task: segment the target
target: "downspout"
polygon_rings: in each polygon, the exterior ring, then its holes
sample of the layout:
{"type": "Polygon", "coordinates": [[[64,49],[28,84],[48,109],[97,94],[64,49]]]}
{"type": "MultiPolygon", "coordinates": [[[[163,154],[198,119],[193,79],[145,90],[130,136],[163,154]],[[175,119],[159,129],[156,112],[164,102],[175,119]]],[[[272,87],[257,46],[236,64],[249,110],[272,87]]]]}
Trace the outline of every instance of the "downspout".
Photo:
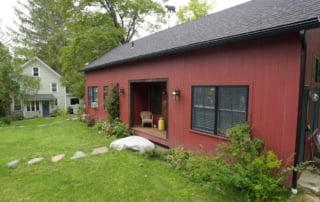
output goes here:
{"type": "MultiPolygon", "coordinates": [[[[305,130],[305,126],[301,123],[302,114],[303,102],[303,96],[305,81],[305,77],[306,61],[307,51],[306,36],[305,37],[306,31],[301,29],[299,33],[300,37],[301,44],[300,67],[300,77],[299,90],[298,111],[297,121],[296,136],[295,150],[294,167],[298,166],[303,160],[304,148],[304,136],[303,131],[305,130]]],[[[291,190],[295,195],[298,191],[297,190],[298,172],[294,170],[293,172],[292,179],[292,186],[291,190]]]]}

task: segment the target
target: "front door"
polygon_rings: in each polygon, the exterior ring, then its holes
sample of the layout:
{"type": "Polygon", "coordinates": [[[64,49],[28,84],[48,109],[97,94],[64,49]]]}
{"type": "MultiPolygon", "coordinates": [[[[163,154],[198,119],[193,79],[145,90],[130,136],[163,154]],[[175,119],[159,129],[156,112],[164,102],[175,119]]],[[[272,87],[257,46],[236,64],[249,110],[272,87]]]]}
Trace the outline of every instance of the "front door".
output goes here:
{"type": "Polygon", "coordinates": [[[46,117],[50,115],[49,102],[50,101],[44,101],[42,102],[43,116],[46,117]]]}

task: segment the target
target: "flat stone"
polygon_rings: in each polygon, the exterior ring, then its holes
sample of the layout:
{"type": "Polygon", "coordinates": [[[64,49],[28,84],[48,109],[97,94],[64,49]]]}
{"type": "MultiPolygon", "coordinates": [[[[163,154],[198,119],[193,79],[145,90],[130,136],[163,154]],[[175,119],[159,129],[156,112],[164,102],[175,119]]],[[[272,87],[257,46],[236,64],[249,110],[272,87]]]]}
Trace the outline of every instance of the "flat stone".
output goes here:
{"type": "Polygon", "coordinates": [[[316,174],[307,170],[303,172],[302,173],[299,179],[298,184],[304,188],[308,190],[309,190],[315,194],[315,195],[320,196],[320,175],[316,174]]]}
{"type": "Polygon", "coordinates": [[[43,158],[41,157],[36,157],[38,158],[34,158],[28,161],[27,164],[30,165],[36,163],[37,163],[43,160],[43,158]]]}
{"type": "Polygon", "coordinates": [[[108,148],[106,147],[101,147],[93,149],[92,154],[93,155],[107,153],[108,152],[108,148]]]}
{"type": "Polygon", "coordinates": [[[80,158],[85,157],[85,153],[81,151],[79,151],[75,152],[75,154],[70,158],[72,159],[76,159],[80,158]]]}
{"type": "Polygon", "coordinates": [[[64,158],[65,156],[65,154],[58,154],[60,155],[53,156],[51,159],[52,162],[57,162],[64,158]]]}
{"type": "Polygon", "coordinates": [[[10,162],[7,164],[7,167],[12,167],[16,166],[19,162],[19,160],[15,160],[10,162]]]}

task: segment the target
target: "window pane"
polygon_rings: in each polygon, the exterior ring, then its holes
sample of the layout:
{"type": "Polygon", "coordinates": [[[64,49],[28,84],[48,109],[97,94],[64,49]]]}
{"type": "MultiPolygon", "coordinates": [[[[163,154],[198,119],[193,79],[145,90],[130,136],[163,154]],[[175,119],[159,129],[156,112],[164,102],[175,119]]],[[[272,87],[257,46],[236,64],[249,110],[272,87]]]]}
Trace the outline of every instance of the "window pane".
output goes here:
{"type": "Polygon", "coordinates": [[[246,87],[219,87],[219,91],[218,95],[219,99],[218,106],[218,127],[217,125],[218,131],[217,129],[218,134],[223,134],[227,128],[229,128],[236,124],[245,122],[247,118],[247,108],[248,88],[246,87]]]}
{"type": "Polygon", "coordinates": [[[77,98],[71,98],[70,101],[71,106],[72,105],[76,105],[79,104],[79,99],[77,98]]]}
{"type": "Polygon", "coordinates": [[[94,87],[90,86],[89,88],[88,86],[88,103],[90,107],[91,105],[92,102],[97,102],[98,104],[98,89],[95,85],[94,87]]]}
{"type": "Polygon", "coordinates": [[[35,67],[34,69],[33,67],[33,76],[39,76],[39,69],[35,67]]]}
{"type": "Polygon", "coordinates": [[[214,132],[215,108],[214,109],[215,103],[215,88],[213,87],[193,87],[192,98],[193,102],[192,111],[192,129],[213,133],[214,132]]]}
{"type": "Polygon", "coordinates": [[[52,92],[57,92],[57,84],[56,83],[52,83],[52,86],[51,84],[52,90],[51,88],[52,92]]]}

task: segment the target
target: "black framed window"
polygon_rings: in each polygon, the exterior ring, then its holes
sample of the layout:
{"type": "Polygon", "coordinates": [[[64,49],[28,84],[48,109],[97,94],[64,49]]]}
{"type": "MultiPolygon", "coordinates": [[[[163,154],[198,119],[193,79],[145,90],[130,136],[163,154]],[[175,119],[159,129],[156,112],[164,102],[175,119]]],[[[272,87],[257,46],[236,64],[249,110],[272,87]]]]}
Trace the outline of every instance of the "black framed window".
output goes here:
{"type": "Polygon", "coordinates": [[[70,101],[71,106],[72,105],[76,105],[80,103],[80,102],[79,98],[71,98],[70,101]]]}
{"type": "Polygon", "coordinates": [[[320,83],[320,60],[317,58],[314,59],[313,70],[313,81],[317,83],[320,83]]]}
{"type": "Polygon", "coordinates": [[[89,86],[88,89],[88,105],[91,106],[93,102],[94,103],[98,103],[98,90],[97,86],[89,86]]]}
{"type": "Polygon", "coordinates": [[[109,94],[109,87],[108,86],[104,86],[103,88],[104,100],[104,109],[106,109],[106,104],[109,94]]]}
{"type": "Polygon", "coordinates": [[[33,76],[39,76],[39,68],[38,67],[34,67],[33,70],[33,76]]]}
{"type": "Polygon", "coordinates": [[[192,89],[192,121],[191,125],[192,129],[212,134],[224,135],[227,128],[229,128],[238,123],[243,123],[247,121],[248,90],[248,86],[193,86],[192,89]]]}

